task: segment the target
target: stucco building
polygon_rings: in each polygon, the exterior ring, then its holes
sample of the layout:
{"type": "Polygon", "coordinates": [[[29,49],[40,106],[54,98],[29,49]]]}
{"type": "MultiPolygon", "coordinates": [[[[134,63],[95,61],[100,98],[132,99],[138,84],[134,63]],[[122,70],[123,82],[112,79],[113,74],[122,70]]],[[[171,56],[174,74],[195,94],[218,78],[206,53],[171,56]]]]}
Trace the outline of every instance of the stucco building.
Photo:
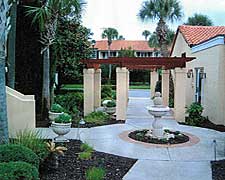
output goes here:
{"type": "MultiPolygon", "coordinates": [[[[121,49],[128,49],[130,48],[135,51],[134,52],[136,57],[155,57],[159,56],[158,50],[157,52],[155,49],[156,48],[150,48],[148,44],[148,41],[134,40],[113,40],[111,45],[110,48],[110,56],[113,57],[117,57],[121,49]]],[[[95,53],[96,55],[94,56],[98,59],[107,59],[108,57],[108,44],[107,40],[99,40],[101,41],[96,41],[96,43],[94,47],[95,53]]]]}
{"type": "Polygon", "coordinates": [[[225,26],[191,26],[183,25],[178,27],[172,48],[171,52],[171,56],[177,56],[179,57],[182,53],[186,53],[187,56],[193,56],[197,58],[192,61],[187,63],[187,75],[188,77],[186,81],[186,106],[190,105],[193,102],[198,102],[202,104],[204,108],[203,116],[208,116],[208,119],[217,124],[221,124],[225,125],[225,59],[225,26]]]}

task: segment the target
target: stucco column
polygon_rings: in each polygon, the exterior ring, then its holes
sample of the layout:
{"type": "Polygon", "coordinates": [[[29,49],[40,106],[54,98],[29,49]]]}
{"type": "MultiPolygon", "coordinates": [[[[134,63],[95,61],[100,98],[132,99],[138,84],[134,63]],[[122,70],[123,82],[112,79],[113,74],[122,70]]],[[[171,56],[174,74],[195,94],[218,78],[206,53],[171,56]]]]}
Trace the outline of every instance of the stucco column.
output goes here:
{"type": "Polygon", "coordinates": [[[96,69],[94,73],[94,107],[95,109],[101,106],[101,69],[96,69]]]}
{"type": "Polygon", "coordinates": [[[127,102],[127,73],[128,71],[126,67],[121,67],[123,68],[117,67],[116,70],[116,94],[117,92],[116,97],[116,120],[126,120],[127,102]]]}
{"type": "Polygon", "coordinates": [[[95,71],[94,68],[90,68],[88,69],[84,69],[83,72],[84,89],[84,116],[94,111],[94,98],[95,100],[94,95],[95,97],[94,90],[94,81],[95,77],[94,79],[95,74],[94,76],[95,71]]]}
{"type": "Polygon", "coordinates": [[[185,120],[185,114],[186,108],[185,110],[186,94],[186,68],[175,68],[175,75],[174,92],[174,114],[175,120],[179,121],[180,122],[184,122],[185,120]]]}
{"type": "Polygon", "coordinates": [[[163,70],[162,73],[162,91],[163,105],[168,106],[169,104],[169,70],[163,70]]]}
{"type": "Polygon", "coordinates": [[[158,75],[157,71],[153,70],[155,71],[151,71],[150,74],[150,80],[151,90],[150,88],[151,93],[151,97],[153,97],[155,93],[155,89],[156,83],[158,80],[158,75]]]}
{"type": "Polygon", "coordinates": [[[130,73],[128,69],[127,74],[127,90],[126,88],[127,96],[126,95],[127,102],[127,106],[128,106],[129,92],[129,75],[130,73]]]}

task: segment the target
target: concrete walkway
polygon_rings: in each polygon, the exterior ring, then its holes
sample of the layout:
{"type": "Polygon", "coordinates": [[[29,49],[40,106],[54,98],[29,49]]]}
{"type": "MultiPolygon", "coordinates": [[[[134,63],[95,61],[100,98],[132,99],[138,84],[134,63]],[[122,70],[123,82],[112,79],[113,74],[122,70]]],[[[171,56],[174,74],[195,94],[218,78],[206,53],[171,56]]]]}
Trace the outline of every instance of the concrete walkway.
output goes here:
{"type": "MultiPolygon", "coordinates": [[[[145,128],[151,128],[151,124],[153,120],[153,117],[149,115],[145,107],[152,104],[150,98],[146,97],[147,91],[142,89],[137,96],[137,90],[129,93],[134,96],[129,98],[129,102],[127,114],[127,120],[125,124],[118,124],[78,130],[73,128],[67,137],[71,139],[76,139],[80,137],[83,142],[86,142],[93,146],[95,150],[126,157],[138,159],[136,163],[125,176],[123,180],[212,180],[210,161],[214,159],[214,153],[215,155],[213,139],[217,141],[216,152],[217,159],[221,159],[224,158],[225,143],[225,134],[217,131],[201,128],[180,125],[175,121],[170,112],[161,120],[165,128],[182,131],[196,136],[201,140],[196,144],[191,146],[181,147],[147,147],[143,145],[126,141],[120,138],[121,132],[145,128]]],[[[50,138],[55,137],[55,134],[48,129],[42,129],[43,136],[50,138]]]]}

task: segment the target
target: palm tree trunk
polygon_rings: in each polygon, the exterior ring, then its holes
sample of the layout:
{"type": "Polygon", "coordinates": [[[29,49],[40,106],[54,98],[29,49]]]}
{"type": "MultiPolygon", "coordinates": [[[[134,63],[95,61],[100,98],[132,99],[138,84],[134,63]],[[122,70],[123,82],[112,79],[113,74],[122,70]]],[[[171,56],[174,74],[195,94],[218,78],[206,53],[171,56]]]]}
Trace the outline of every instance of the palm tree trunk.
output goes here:
{"type": "Polygon", "coordinates": [[[156,32],[158,40],[160,47],[160,52],[162,57],[168,57],[169,53],[168,52],[167,43],[166,38],[167,40],[167,36],[168,28],[165,22],[161,17],[157,25],[156,32]]]}
{"type": "Polygon", "coordinates": [[[17,1],[13,1],[12,6],[10,12],[11,22],[10,20],[11,28],[9,33],[8,44],[8,58],[9,70],[7,76],[7,82],[8,86],[14,89],[15,85],[15,50],[16,32],[16,25],[17,7],[17,1]]]}
{"type": "Polygon", "coordinates": [[[49,46],[43,53],[43,77],[42,94],[42,116],[43,120],[47,120],[48,118],[48,112],[50,108],[50,71],[49,73],[50,67],[50,55],[49,46]]]}
{"type": "Polygon", "coordinates": [[[9,139],[8,134],[8,128],[7,113],[6,96],[5,79],[5,54],[4,49],[0,49],[0,88],[1,86],[0,91],[0,144],[5,143],[7,143],[9,139]]]}
{"type": "MultiPolygon", "coordinates": [[[[112,70],[112,66],[113,65],[109,64],[109,73],[108,80],[108,84],[111,84],[111,78],[112,70]]],[[[110,57],[110,45],[108,45],[108,60],[110,57]]]]}

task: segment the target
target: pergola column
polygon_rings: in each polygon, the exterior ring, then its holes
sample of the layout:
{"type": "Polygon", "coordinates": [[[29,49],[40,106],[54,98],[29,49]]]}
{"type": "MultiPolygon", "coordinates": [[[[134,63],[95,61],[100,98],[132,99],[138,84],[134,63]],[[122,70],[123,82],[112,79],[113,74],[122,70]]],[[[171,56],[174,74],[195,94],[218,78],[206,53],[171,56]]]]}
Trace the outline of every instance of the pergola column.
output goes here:
{"type": "Polygon", "coordinates": [[[162,93],[163,105],[168,106],[169,104],[169,70],[163,70],[162,73],[162,93]]]}
{"type": "Polygon", "coordinates": [[[155,91],[156,82],[158,81],[158,75],[157,71],[154,70],[150,72],[150,80],[151,90],[150,88],[151,93],[151,97],[154,97],[155,91]]]}
{"type": "Polygon", "coordinates": [[[127,106],[128,106],[129,92],[129,75],[130,73],[128,69],[127,74],[127,90],[126,88],[127,96],[126,95],[127,102],[127,106]]]}
{"type": "Polygon", "coordinates": [[[94,104],[95,91],[94,93],[95,85],[95,69],[93,68],[87,68],[89,69],[84,69],[83,72],[84,91],[84,116],[94,111],[94,107],[95,103],[94,104]]]}
{"type": "Polygon", "coordinates": [[[94,109],[95,109],[101,106],[101,69],[95,69],[94,76],[94,109]]]}
{"type": "Polygon", "coordinates": [[[174,114],[175,120],[179,121],[180,122],[184,122],[185,120],[185,107],[186,91],[185,93],[186,87],[186,68],[175,68],[175,75],[174,92],[174,114]]]}
{"type": "Polygon", "coordinates": [[[127,81],[128,71],[126,67],[117,67],[116,70],[116,120],[126,120],[127,102],[127,81]]]}

